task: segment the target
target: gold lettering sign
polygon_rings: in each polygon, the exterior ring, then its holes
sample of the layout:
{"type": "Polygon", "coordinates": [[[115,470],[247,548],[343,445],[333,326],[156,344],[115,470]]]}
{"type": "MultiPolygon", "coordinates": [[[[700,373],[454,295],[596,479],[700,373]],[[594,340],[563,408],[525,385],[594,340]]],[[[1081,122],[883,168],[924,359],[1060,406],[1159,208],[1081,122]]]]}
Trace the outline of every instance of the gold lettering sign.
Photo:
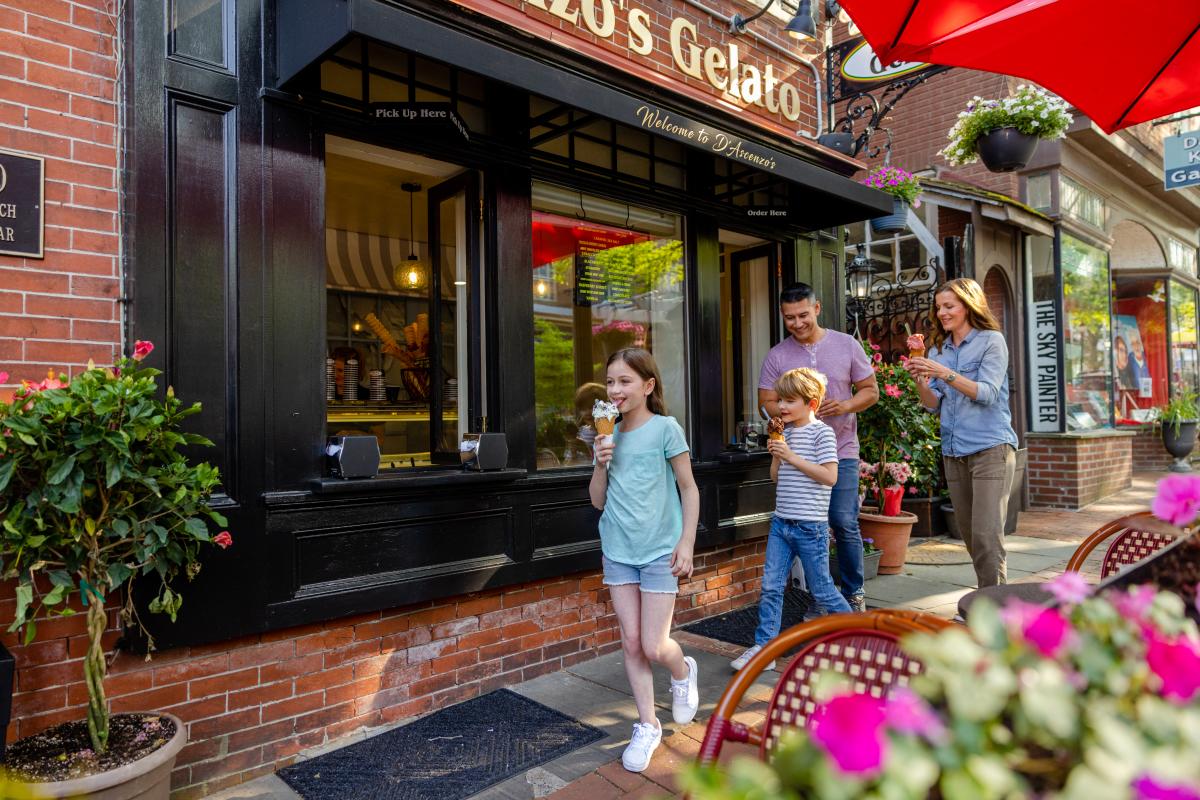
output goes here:
{"type": "Polygon", "coordinates": [[[761,66],[744,60],[737,44],[728,42],[721,46],[704,44],[696,24],[684,17],[676,17],[670,20],[666,42],[656,42],[650,24],[650,14],[626,0],[525,0],[524,7],[538,8],[573,26],[641,56],[651,55],[656,46],[670,52],[673,66],[683,74],[709,84],[727,100],[760,107],[793,123],[800,119],[802,93],[799,87],[776,74],[776,66],[769,63],[761,66]],[[618,19],[622,17],[626,20],[625,36],[617,35],[618,19]]]}

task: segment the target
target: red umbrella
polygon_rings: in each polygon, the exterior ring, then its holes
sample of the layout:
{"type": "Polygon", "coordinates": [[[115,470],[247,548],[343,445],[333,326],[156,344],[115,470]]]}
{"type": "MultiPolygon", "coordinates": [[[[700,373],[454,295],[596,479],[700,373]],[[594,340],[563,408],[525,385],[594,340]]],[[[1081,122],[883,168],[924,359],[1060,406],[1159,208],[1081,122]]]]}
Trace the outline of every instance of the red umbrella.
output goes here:
{"type": "Polygon", "coordinates": [[[1044,0],[841,0],[841,6],[848,12],[883,63],[914,61],[975,69],[1026,78],[1057,93],[1110,133],[1125,127],[1200,106],[1200,3],[1195,0],[1044,0]]]}

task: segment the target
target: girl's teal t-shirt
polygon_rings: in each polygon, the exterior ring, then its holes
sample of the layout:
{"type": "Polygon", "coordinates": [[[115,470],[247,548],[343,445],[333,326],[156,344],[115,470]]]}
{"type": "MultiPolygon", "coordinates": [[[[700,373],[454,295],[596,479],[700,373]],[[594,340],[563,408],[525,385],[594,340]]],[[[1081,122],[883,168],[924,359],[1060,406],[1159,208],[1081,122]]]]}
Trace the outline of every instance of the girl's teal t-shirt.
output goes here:
{"type": "Polygon", "coordinates": [[[682,428],[674,418],[656,414],[644,424],[628,433],[621,432],[619,423],[614,434],[615,447],[609,469],[606,499],[599,526],[603,554],[613,561],[638,566],[644,565],[673,551],[682,534],[682,506],[670,459],[689,450],[682,428]]]}

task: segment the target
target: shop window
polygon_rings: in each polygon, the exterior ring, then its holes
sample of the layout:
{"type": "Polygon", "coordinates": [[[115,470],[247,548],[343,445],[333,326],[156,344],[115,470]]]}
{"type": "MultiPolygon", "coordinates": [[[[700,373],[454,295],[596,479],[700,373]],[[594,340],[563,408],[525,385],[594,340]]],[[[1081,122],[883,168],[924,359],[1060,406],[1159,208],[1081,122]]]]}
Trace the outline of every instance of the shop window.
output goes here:
{"type": "Polygon", "coordinates": [[[469,421],[458,411],[460,398],[465,409],[477,371],[469,363],[468,322],[470,292],[477,291],[476,223],[473,218],[476,175],[455,165],[328,135],[325,140],[326,284],[326,377],[327,431],[329,435],[372,435],[378,440],[383,470],[458,463],[457,444],[469,421]]]}
{"type": "Polygon", "coordinates": [[[1050,209],[1052,205],[1052,183],[1053,177],[1051,173],[1041,173],[1034,175],[1030,175],[1026,180],[1026,203],[1033,208],[1044,211],[1050,209]]]}
{"type": "Polygon", "coordinates": [[[1111,389],[1112,385],[1112,328],[1109,309],[1109,268],[1107,255],[1104,251],[1065,234],[1061,238],[1061,265],[1063,288],[1064,331],[1063,354],[1067,425],[1068,430],[1085,430],[1108,426],[1112,417],[1111,389]]]}
{"type": "Polygon", "coordinates": [[[653,354],[660,369],[668,411],[687,430],[684,254],[679,216],[584,194],[544,183],[533,184],[532,250],[537,468],[542,469],[590,465],[595,432],[590,414],[595,400],[606,398],[605,383],[607,357],[623,347],[643,347],[653,354]]]}
{"type": "Polygon", "coordinates": [[[898,234],[875,234],[867,222],[859,222],[848,226],[844,257],[847,264],[857,255],[857,244],[864,243],[867,247],[867,254],[877,267],[872,288],[877,292],[886,291],[900,284],[914,288],[932,286],[937,276],[932,270],[921,270],[930,262],[932,255],[916,236],[906,230],[898,234]]]}
{"type": "Polygon", "coordinates": [[[1171,389],[1174,394],[1200,391],[1200,368],[1197,351],[1197,323],[1196,290],[1176,280],[1171,280],[1169,287],[1171,389]]]}
{"type": "Polygon", "coordinates": [[[1104,229],[1106,222],[1106,203],[1102,196],[1079,183],[1064,175],[1060,181],[1061,207],[1062,213],[1100,229],[1104,229]]]}
{"type": "Polygon", "coordinates": [[[1197,249],[1173,237],[1168,237],[1167,247],[1168,261],[1170,266],[1192,276],[1197,274],[1197,249]]]}
{"type": "Polygon", "coordinates": [[[764,208],[786,208],[789,204],[789,183],[761,170],[747,168],[730,159],[718,159],[713,162],[714,169],[713,196],[717,201],[737,207],[764,208]]]}
{"type": "Polygon", "coordinates": [[[1114,415],[1118,422],[1144,422],[1152,418],[1154,408],[1167,401],[1167,311],[1166,284],[1162,278],[1122,276],[1113,280],[1113,368],[1115,403],[1114,415]]]}

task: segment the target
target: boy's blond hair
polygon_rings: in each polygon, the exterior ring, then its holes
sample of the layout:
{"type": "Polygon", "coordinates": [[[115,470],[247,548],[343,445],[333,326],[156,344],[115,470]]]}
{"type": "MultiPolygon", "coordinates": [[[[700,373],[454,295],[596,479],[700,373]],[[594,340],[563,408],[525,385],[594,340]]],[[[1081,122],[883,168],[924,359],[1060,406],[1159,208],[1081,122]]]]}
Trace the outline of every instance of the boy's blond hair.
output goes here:
{"type": "Polygon", "coordinates": [[[804,403],[810,403],[815,400],[819,405],[822,401],[826,391],[827,380],[824,374],[814,369],[808,368],[796,368],[784,372],[777,380],[774,387],[775,391],[780,398],[791,400],[798,400],[804,403]]]}

